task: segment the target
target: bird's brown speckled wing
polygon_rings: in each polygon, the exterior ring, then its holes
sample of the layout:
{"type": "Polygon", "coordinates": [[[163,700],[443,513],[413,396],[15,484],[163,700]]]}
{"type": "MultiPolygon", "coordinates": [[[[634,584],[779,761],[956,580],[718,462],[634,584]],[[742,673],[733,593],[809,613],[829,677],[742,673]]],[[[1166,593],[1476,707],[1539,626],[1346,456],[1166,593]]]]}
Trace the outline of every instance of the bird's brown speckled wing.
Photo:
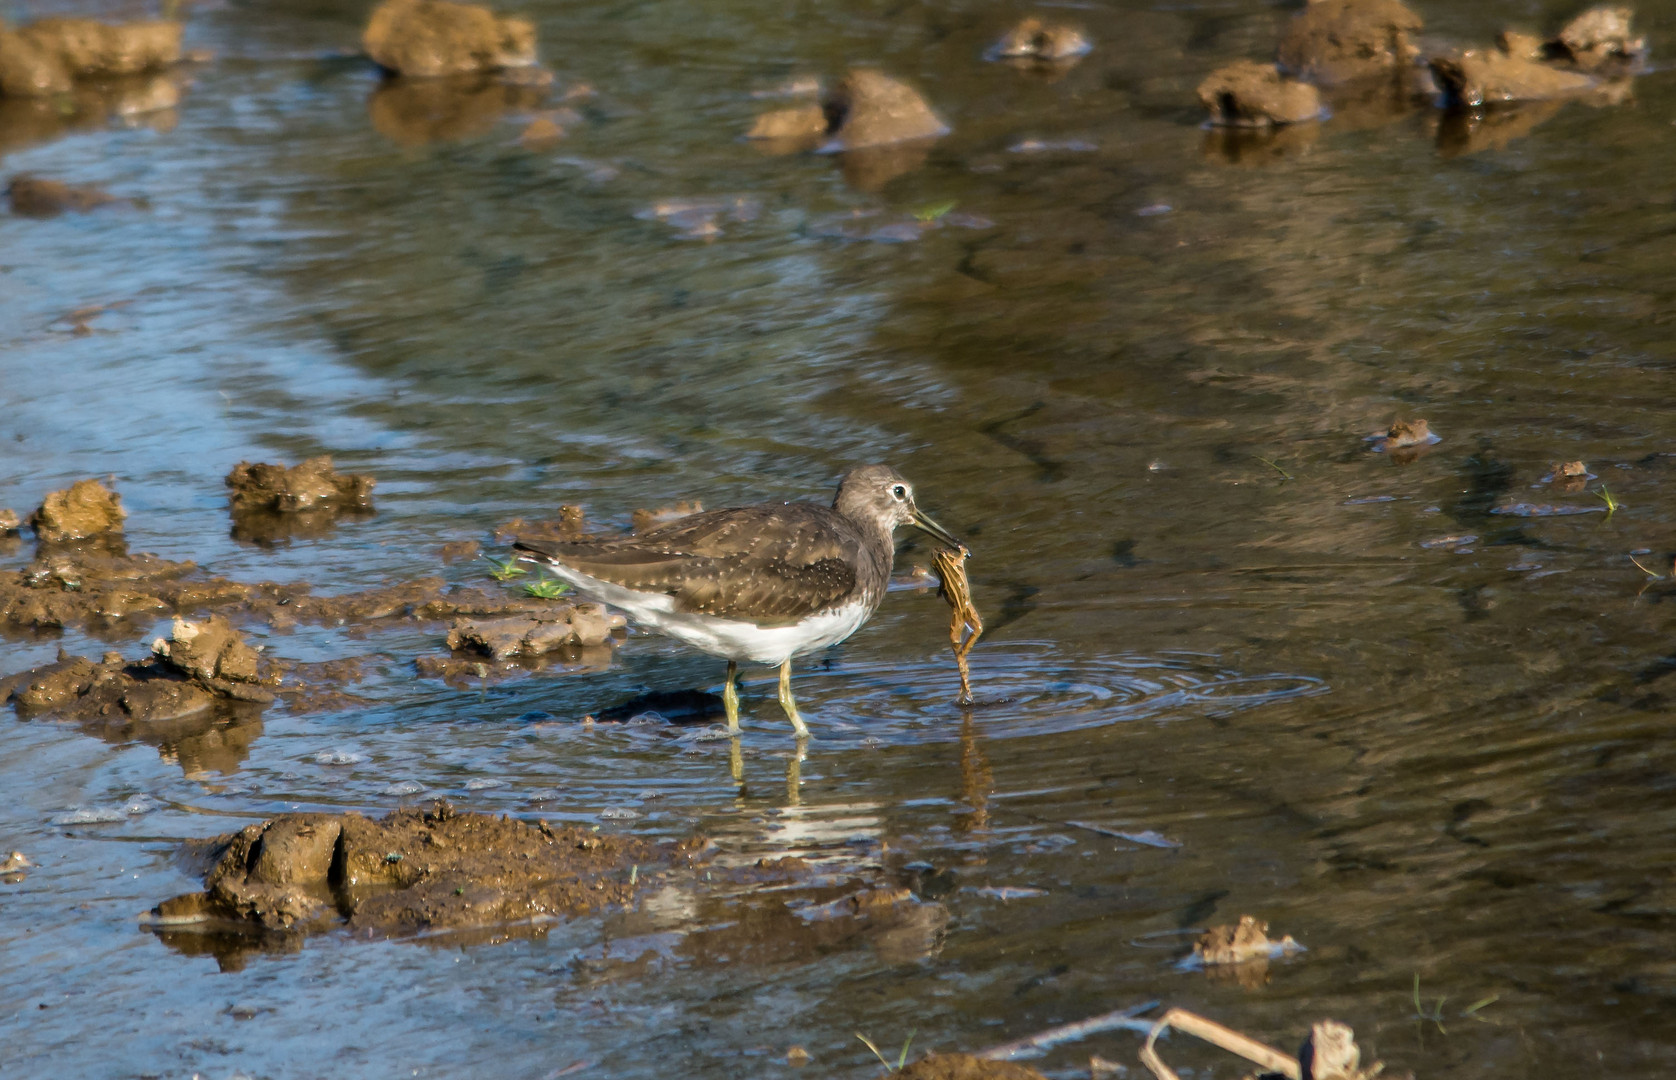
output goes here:
{"type": "Polygon", "coordinates": [[[791,623],[840,603],[857,585],[854,563],[861,555],[861,540],[833,510],[811,504],[796,503],[726,509],[695,514],[637,536],[573,541],[520,540],[514,545],[599,580],[641,591],[674,595],[679,610],[754,621],[760,624],[791,623]]]}

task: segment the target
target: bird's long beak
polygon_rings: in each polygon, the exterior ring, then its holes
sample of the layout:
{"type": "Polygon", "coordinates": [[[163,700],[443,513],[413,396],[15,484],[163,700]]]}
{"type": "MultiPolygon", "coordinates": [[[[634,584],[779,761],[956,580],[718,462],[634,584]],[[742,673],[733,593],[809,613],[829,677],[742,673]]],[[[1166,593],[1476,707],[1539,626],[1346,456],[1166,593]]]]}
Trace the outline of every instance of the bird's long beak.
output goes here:
{"type": "Polygon", "coordinates": [[[920,529],[936,539],[958,551],[966,551],[965,545],[945,529],[922,512],[915,508],[913,512],[913,524],[920,529]]]}

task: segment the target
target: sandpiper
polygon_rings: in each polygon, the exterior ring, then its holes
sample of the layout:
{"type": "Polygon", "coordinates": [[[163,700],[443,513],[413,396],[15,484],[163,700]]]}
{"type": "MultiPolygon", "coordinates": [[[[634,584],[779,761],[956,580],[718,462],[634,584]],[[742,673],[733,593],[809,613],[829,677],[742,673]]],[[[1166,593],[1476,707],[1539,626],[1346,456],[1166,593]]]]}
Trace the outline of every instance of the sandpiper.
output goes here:
{"type": "Polygon", "coordinates": [[[791,658],[844,641],[868,620],[885,595],[894,555],[894,529],[911,524],[958,550],[961,542],[917,509],[911,484],[887,465],[853,467],[843,476],[831,508],[808,502],[769,503],[697,513],[636,536],[571,540],[515,540],[521,559],[545,565],[584,595],[625,612],[639,622],[729,662],[723,696],[730,732],[739,730],[736,676],[741,660],[779,666],[779,701],[800,738],[809,733],[790,692],[791,658]]]}

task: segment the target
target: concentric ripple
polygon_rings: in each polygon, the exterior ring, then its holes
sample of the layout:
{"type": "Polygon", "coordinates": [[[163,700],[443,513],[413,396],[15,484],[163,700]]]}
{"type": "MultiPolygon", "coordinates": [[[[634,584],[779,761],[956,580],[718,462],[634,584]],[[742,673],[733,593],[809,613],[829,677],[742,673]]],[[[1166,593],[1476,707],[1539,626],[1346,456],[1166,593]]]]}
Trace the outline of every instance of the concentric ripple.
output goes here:
{"type": "MultiPolygon", "coordinates": [[[[970,713],[991,739],[1047,735],[1140,720],[1166,721],[1224,715],[1284,700],[1326,693],[1330,689],[1326,681],[1305,675],[1237,672],[1218,665],[1215,657],[1194,653],[1092,655],[1067,654],[1048,642],[1010,642],[976,648],[969,658],[974,698],[970,713]]],[[[947,721],[965,711],[955,701],[959,681],[951,658],[944,653],[916,660],[886,659],[839,663],[807,673],[798,680],[798,696],[818,719],[822,740],[945,741],[958,733],[947,721]]]]}

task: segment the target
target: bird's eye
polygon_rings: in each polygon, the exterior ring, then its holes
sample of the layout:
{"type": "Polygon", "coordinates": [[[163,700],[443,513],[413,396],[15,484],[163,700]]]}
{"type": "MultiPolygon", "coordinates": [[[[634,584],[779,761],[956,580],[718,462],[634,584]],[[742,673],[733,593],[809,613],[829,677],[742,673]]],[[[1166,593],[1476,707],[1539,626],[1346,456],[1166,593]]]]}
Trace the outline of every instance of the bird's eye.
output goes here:
{"type": "Polygon", "coordinates": [[[899,484],[892,488],[892,493],[895,498],[900,501],[905,499],[907,495],[907,491],[905,486],[899,484]]]}

